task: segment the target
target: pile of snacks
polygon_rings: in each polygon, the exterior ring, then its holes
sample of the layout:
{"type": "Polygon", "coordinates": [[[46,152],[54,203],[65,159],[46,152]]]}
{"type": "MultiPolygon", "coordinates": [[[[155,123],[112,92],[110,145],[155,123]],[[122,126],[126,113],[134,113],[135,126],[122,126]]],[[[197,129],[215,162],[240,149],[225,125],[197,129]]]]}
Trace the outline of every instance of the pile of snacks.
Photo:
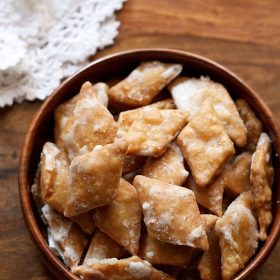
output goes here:
{"type": "Polygon", "coordinates": [[[271,205],[273,170],[271,163],[271,141],[255,114],[244,100],[233,101],[224,86],[207,78],[192,78],[180,76],[182,65],[152,61],[144,62],[126,78],[110,88],[104,83],[92,84],[86,81],[82,86],[79,94],[59,106],[55,111],[54,143],[45,143],[32,193],[48,229],[48,244],[74,273],[84,279],[187,279],[195,269],[203,280],[232,279],[256,252],[259,240],[266,241],[268,228],[272,220],[271,205]],[[109,103],[109,108],[122,108],[119,114],[113,116],[107,108],[109,103]]]}

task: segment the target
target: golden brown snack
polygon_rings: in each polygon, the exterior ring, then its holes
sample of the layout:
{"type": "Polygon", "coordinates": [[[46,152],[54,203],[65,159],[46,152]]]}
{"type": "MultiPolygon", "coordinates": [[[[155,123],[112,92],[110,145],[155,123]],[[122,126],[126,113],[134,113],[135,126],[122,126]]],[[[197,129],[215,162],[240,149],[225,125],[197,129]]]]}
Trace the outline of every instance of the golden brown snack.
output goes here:
{"type": "Polygon", "coordinates": [[[215,231],[216,230],[214,230],[210,232],[209,239],[209,250],[203,253],[203,254],[198,266],[199,273],[202,280],[220,280],[221,278],[221,251],[219,245],[219,240],[218,236],[215,231]]]}
{"type": "Polygon", "coordinates": [[[143,110],[147,110],[147,108],[154,108],[162,110],[163,109],[176,109],[176,107],[172,99],[164,99],[166,100],[159,101],[146,106],[141,107],[137,109],[130,110],[124,111],[119,114],[118,123],[119,128],[118,129],[118,133],[117,133],[119,137],[125,136],[129,128],[138,117],[141,117],[141,113],[143,110]]]}
{"type": "Polygon", "coordinates": [[[178,137],[177,141],[191,170],[196,183],[200,187],[205,186],[211,182],[215,176],[219,174],[224,166],[234,153],[234,146],[217,116],[212,106],[207,102],[202,105],[200,109],[181,132],[178,137]]]}
{"type": "Polygon", "coordinates": [[[274,174],[270,159],[271,155],[271,141],[269,137],[266,133],[262,133],[258,141],[256,150],[252,157],[251,171],[250,176],[250,180],[253,187],[252,188],[254,203],[257,212],[258,220],[260,231],[259,238],[266,241],[267,235],[266,231],[272,220],[271,206],[272,192],[271,188],[273,180],[273,174],[274,174]]]}
{"type": "Polygon", "coordinates": [[[62,258],[67,266],[71,268],[79,264],[83,251],[84,251],[88,241],[86,237],[77,225],[76,225],[70,220],[66,218],[61,214],[57,212],[48,205],[46,204],[42,209],[43,216],[48,225],[48,230],[49,246],[53,248],[62,258]]]}
{"type": "Polygon", "coordinates": [[[154,265],[171,265],[181,267],[186,267],[191,259],[192,255],[194,249],[190,247],[186,246],[182,246],[176,245],[166,242],[161,241],[154,238],[147,234],[142,239],[142,245],[140,249],[139,256],[143,259],[148,261],[154,265]]]}
{"type": "Polygon", "coordinates": [[[132,124],[125,135],[125,140],[126,138],[129,144],[128,150],[128,154],[132,155],[147,156],[159,156],[164,153],[168,146],[177,135],[187,122],[187,115],[183,112],[179,110],[161,110],[154,108],[146,108],[141,111],[139,116],[132,124]]]}
{"type": "Polygon", "coordinates": [[[47,203],[56,210],[61,213],[63,213],[65,207],[66,201],[67,186],[68,182],[69,172],[69,166],[70,164],[66,153],[60,150],[55,144],[49,142],[45,142],[41,155],[41,172],[40,181],[41,195],[44,202],[47,203]]]}
{"type": "Polygon", "coordinates": [[[85,264],[93,261],[106,259],[111,258],[115,258],[120,259],[126,256],[127,254],[123,247],[122,247],[104,233],[98,230],[97,230],[93,237],[90,245],[84,260],[83,264],[85,264]]]}
{"type": "Polygon", "coordinates": [[[231,197],[235,197],[245,191],[251,190],[252,188],[250,181],[251,154],[247,153],[248,152],[244,152],[242,153],[236,157],[232,163],[228,163],[222,173],[224,184],[226,194],[230,195],[231,197]]]}
{"type": "Polygon", "coordinates": [[[255,252],[258,245],[258,234],[257,223],[253,213],[253,197],[251,192],[244,192],[230,204],[222,218],[219,219],[216,224],[215,229],[219,237],[219,243],[221,250],[222,276],[222,280],[231,280],[237,272],[244,267],[246,263],[255,252]]]}
{"type": "Polygon", "coordinates": [[[84,265],[78,266],[73,268],[71,271],[86,280],[137,280],[135,279],[144,280],[175,280],[172,277],[152,267],[151,264],[145,261],[136,256],[130,257],[130,258],[118,260],[114,258],[112,259],[106,259],[102,261],[96,262],[91,262],[84,265]]]}
{"type": "Polygon", "coordinates": [[[125,154],[127,146],[125,142],[115,142],[115,143],[102,146],[96,146],[93,151],[77,157],[72,162],[70,168],[70,174],[67,195],[67,202],[65,208],[64,215],[70,217],[75,216],[93,209],[110,203],[114,198],[119,186],[122,172],[122,166],[121,155],[125,154]]]}
{"type": "MultiPolygon", "coordinates": [[[[66,203],[67,199],[67,192],[69,172],[69,161],[66,153],[57,148],[55,144],[48,142],[44,144],[43,150],[41,156],[41,165],[40,188],[41,196],[44,202],[49,204],[53,208],[60,213],[64,213],[66,203]]],[[[94,225],[91,214],[87,212],[71,218],[75,223],[77,223],[86,234],[92,234],[94,230],[94,225]]]]}
{"type": "Polygon", "coordinates": [[[148,233],[151,236],[159,240],[177,245],[186,245],[204,250],[208,250],[208,243],[204,225],[202,221],[196,200],[193,192],[183,187],[172,185],[156,179],[149,178],[144,176],[139,175],[135,177],[133,184],[138,193],[144,216],[144,221],[147,227],[148,233]]]}
{"type": "Polygon", "coordinates": [[[198,112],[202,103],[206,102],[212,105],[216,113],[218,118],[229,136],[237,146],[244,146],[246,143],[246,137],[247,131],[234,103],[224,86],[219,83],[214,82],[208,78],[202,77],[200,79],[185,77],[179,77],[171,83],[168,87],[172,95],[178,109],[180,109],[189,113],[191,118],[198,112]]]}
{"type": "Polygon", "coordinates": [[[250,107],[246,101],[242,99],[238,99],[236,102],[236,106],[239,112],[240,116],[244,123],[247,129],[247,142],[245,147],[244,148],[251,152],[255,151],[256,147],[259,137],[263,130],[262,124],[250,107]]]}
{"type": "Polygon", "coordinates": [[[133,255],[136,255],[138,251],[140,234],[141,226],[141,218],[142,214],[137,193],[134,187],[129,183],[123,179],[121,179],[119,188],[113,201],[108,205],[101,208],[96,209],[94,216],[95,223],[98,228],[104,232],[110,237],[121,245],[128,251],[133,255]]]}
{"type": "Polygon", "coordinates": [[[180,149],[176,142],[172,142],[169,146],[165,153],[158,158],[148,158],[142,170],[142,175],[148,177],[161,180],[168,183],[181,186],[186,180],[189,174],[189,172],[185,169],[184,164],[184,159],[180,149]]]}
{"type": "Polygon", "coordinates": [[[212,183],[211,183],[205,188],[198,187],[192,177],[189,178],[187,182],[186,186],[194,192],[197,202],[200,205],[207,209],[213,213],[218,216],[222,216],[223,212],[223,200],[224,186],[223,177],[220,175],[214,179],[212,183]]]}
{"type": "Polygon", "coordinates": [[[149,104],[160,91],[182,71],[182,65],[178,64],[163,63],[158,61],[148,61],[146,62],[142,62],[139,67],[138,67],[130,73],[128,77],[112,87],[109,91],[109,97],[110,103],[114,103],[127,105],[136,107],[143,106],[149,104]]]}
{"type": "Polygon", "coordinates": [[[100,100],[97,93],[98,93],[100,85],[92,86],[91,82],[87,82],[82,85],[79,95],[73,100],[67,101],[70,102],[64,106],[66,107],[59,107],[55,118],[56,122],[55,127],[56,125],[56,141],[59,145],[67,150],[69,158],[72,160],[75,156],[83,154],[92,150],[97,145],[105,145],[113,142],[115,139],[118,127],[112,115],[100,100]],[[62,114],[64,108],[66,111],[66,115],[62,114]]]}

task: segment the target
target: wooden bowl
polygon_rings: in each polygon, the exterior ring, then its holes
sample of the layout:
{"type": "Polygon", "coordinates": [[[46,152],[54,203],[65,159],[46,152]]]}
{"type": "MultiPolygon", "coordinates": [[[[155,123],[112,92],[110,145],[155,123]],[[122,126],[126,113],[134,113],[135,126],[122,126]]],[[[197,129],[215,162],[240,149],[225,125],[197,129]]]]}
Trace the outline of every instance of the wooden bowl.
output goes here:
{"type": "Polygon", "coordinates": [[[181,63],[184,67],[184,72],[188,75],[192,75],[196,76],[205,75],[209,76],[214,80],[223,84],[228,90],[233,98],[241,97],[247,101],[254,110],[263,123],[266,131],[269,133],[273,141],[273,160],[275,171],[275,179],[273,187],[273,221],[270,228],[268,237],[264,244],[260,243],[260,248],[248,264],[234,279],[238,280],[250,278],[257,268],[261,266],[268,256],[275,245],[279,236],[280,230],[280,184],[279,175],[280,161],[278,156],[280,153],[280,131],[275,119],[269,109],[258,95],[234,74],[228,70],[216,63],[200,56],[185,52],[175,50],[161,49],[141,49],[127,51],[108,56],[93,62],[64,81],[42,105],[33,120],[25,138],[20,161],[19,182],[19,187],[22,210],[28,228],[31,235],[41,254],[43,262],[56,277],[60,279],[80,279],[71,272],[55,255],[49,248],[46,241],[46,229],[39,216],[30,192],[30,189],[33,182],[43,145],[47,141],[53,139],[53,127],[54,129],[53,117],[54,109],[60,104],[77,94],[83,82],[88,80],[92,82],[107,81],[113,78],[125,76],[142,61],[151,60],[159,60],[165,62],[181,63]]]}

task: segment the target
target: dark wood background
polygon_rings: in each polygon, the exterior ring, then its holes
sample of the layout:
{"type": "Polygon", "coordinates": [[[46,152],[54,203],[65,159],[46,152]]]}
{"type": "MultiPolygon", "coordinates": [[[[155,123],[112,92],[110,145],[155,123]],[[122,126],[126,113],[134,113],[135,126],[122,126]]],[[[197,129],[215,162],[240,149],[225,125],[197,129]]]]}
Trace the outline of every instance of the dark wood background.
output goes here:
{"type": "MultiPolygon", "coordinates": [[[[93,59],[121,50],[145,47],[161,47],[172,48],[189,51],[205,56],[222,64],[237,74],[259,93],[269,106],[279,121],[280,117],[280,1],[251,0],[215,0],[201,1],[197,0],[187,1],[179,0],[175,1],[161,0],[129,0],[118,15],[122,24],[120,29],[120,33],[114,45],[98,53],[93,59]]],[[[19,155],[24,136],[32,118],[42,102],[27,102],[0,110],[0,279],[29,279],[38,280],[53,279],[43,267],[38,257],[36,249],[32,243],[25,227],[21,212],[18,195],[17,178],[19,155]]],[[[273,280],[280,279],[280,242],[267,261],[254,278],[254,280],[273,280]]]]}

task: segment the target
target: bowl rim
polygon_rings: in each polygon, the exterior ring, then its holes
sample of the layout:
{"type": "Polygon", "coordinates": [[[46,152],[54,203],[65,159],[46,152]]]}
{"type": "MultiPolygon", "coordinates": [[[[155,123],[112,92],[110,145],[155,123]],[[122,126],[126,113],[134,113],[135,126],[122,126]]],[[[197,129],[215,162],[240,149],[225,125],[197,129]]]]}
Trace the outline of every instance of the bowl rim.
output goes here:
{"type": "MultiPolygon", "coordinates": [[[[234,73],[218,63],[200,55],[185,51],[166,48],[138,48],[118,52],[105,56],[93,61],[63,81],[42,104],[33,118],[25,136],[20,157],[18,179],[21,207],[25,222],[31,236],[34,242],[43,256],[43,262],[53,273],[54,271],[67,279],[77,280],[81,278],[74,275],[55,255],[48,246],[40,230],[35,218],[32,207],[29,183],[28,177],[29,171],[29,161],[31,154],[33,142],[32,139],[33,132],[37,129],[42,117],[42,113],[46,110],[56,94],[60,92],[67,83],[73,79],[78,79],[86,71],[100,63],[116,58],[122,58],[128,56],[132,56],[150,53],[151,54],[160,54],[184,56],[188,58],[215,68],[217,70],[221,71],[227,76],[235,80],[239,87],[241,86],[244,90],[250,93],[254,100],[263,111],[271,129],[275,137],[273,141],[277,153],[280,155],[280,131],[278,123],[271,111],[259,95],[249,86],[234,73]]],[[[273,220],[268,238],[259,251],[244,268],[233,280],[239,280],[248,279],[264,262],[270,254],[280,235],[280,208],[277,204],[276,214],[273,220]]],[[[278,156],[278,164],[280,165],[278,156]]]]}

